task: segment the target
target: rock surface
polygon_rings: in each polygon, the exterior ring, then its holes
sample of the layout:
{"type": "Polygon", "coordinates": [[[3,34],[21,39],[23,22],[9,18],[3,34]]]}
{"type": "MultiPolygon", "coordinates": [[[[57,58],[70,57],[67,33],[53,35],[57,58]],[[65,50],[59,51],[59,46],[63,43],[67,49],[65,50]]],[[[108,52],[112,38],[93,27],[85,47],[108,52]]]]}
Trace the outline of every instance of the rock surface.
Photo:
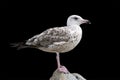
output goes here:
{"type": "Polygon", "coordinates": [[[69,73],[64,73],[60,72],[58,69],[56,70],[55,71],[50,79],[51,80],[87,80],[81,76],[81,75],[77,73],[73,73],[67,72],[69,73]]]}

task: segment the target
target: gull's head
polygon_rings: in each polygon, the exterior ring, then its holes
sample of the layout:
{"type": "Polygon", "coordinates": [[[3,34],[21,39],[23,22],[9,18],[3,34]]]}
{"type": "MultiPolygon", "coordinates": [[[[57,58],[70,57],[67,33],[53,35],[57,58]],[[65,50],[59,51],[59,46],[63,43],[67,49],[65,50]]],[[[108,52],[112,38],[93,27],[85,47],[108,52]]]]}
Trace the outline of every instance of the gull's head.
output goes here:
{"type": "Polygon", "coordinates": [[[80,25],[84,23],[89,23],[90,25],[90,21],[86,19],[84,19],[81,17],[77,15],[70,15],[72,16],[68,17],[67,22],[67,26],[74,25],[80,25]]]}

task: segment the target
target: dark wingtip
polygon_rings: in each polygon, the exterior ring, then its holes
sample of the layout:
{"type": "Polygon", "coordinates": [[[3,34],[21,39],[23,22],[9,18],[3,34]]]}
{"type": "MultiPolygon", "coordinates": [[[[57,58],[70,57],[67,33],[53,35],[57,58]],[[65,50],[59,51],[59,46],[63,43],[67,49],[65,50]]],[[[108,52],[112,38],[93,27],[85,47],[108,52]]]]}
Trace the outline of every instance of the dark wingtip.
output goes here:
{"type": "Polygon", "coordinates": [[[14,47],[18,49],[16,50],[18,50],[29,47],[30,46],[25,45],[25,42],[19,42],[17,43],[10,43],[10,47],[14,47]]]}

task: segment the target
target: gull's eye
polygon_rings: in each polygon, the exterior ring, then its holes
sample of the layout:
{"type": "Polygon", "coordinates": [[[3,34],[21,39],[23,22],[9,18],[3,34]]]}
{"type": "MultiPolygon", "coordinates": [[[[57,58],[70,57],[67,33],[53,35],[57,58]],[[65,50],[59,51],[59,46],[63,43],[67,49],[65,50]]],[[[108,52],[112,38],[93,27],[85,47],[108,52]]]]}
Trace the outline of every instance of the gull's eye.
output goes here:
{"type": "Polygon", "coordinates": [[[78,18],[77,17],[73,17],[74,20],[78,20],[78,18]]]}

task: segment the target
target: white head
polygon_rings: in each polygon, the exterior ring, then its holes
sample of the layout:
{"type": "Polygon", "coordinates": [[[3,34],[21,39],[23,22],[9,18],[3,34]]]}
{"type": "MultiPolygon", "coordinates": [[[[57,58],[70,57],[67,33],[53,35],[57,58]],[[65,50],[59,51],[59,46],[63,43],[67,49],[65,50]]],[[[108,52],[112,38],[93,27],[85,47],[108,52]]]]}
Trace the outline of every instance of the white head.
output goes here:
{"type": "Polygon", "coordinates": [[[81,17],[77,15],[70,15],[72,16],[68,17],[67,22],[67,26],[74,25],[80,25],[84,23],[89,23],[90,25],[90,21],[82,18],[83,17],[81,17]]]}

